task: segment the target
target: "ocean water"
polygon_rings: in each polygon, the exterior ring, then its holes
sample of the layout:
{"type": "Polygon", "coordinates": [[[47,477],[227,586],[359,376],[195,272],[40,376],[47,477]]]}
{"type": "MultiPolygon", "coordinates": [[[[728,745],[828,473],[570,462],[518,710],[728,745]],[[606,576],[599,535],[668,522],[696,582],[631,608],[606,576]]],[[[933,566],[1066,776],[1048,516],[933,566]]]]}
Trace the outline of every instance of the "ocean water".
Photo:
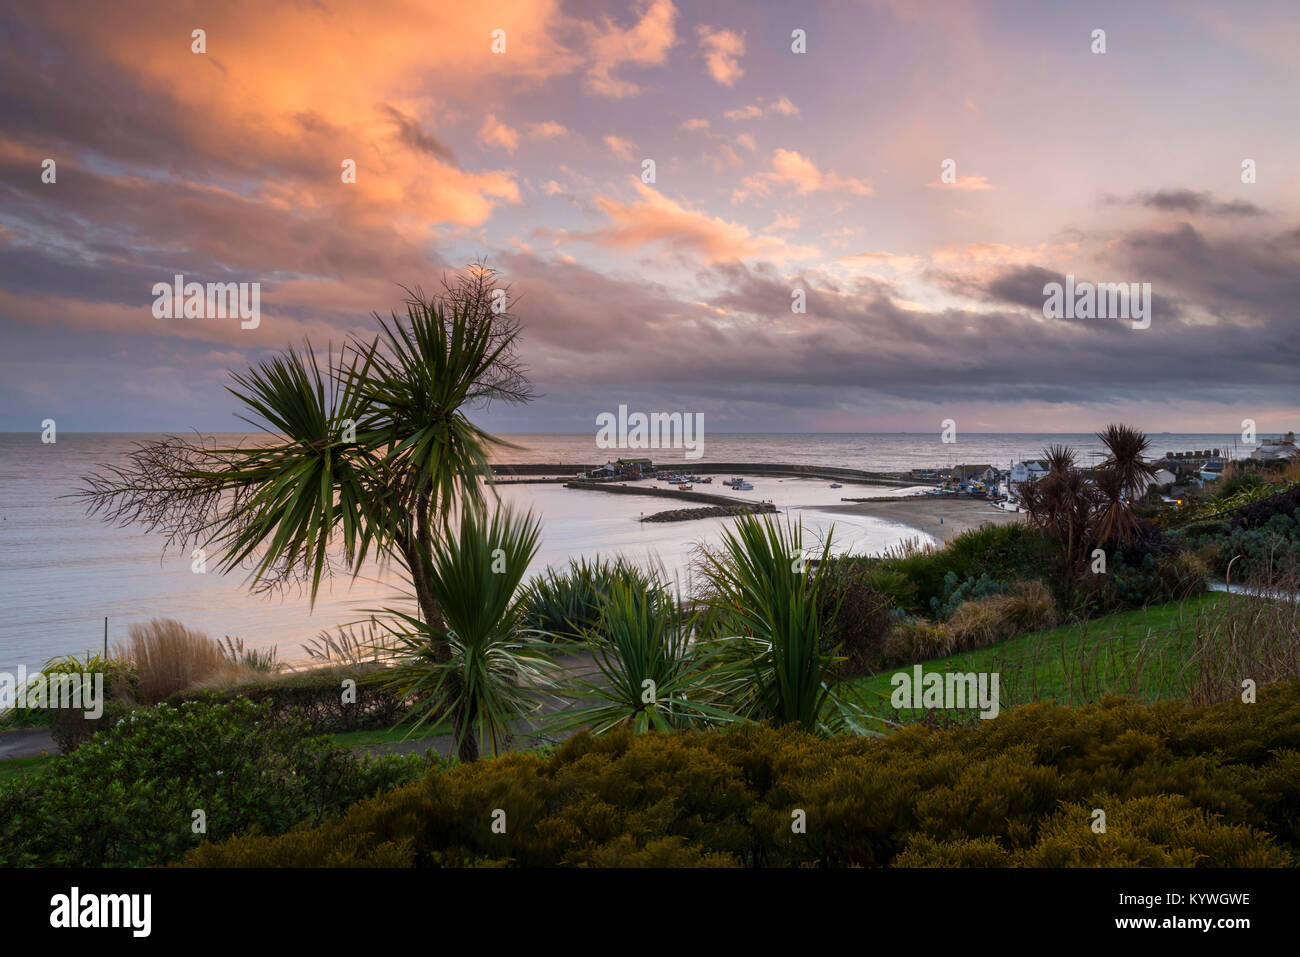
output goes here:
{"type": "MultiPolygon", "coordinates": [[[[356,581],[347,576],[324,584],[314,607],[297,590],[271,596],[251,595],[241,574],[193,573],[189,554],[162,552],[162,539],[133,527],[119,528],[87,516],[81,504],[70,497],[85,474],[124,455],[142,435],[61,432],[55,444],[42,444],[38,433],[0,433],[0,671],[38,667],[51,657],[102,648],[106,616],[110,646],[126,638],[130,625],[158,617],[170,617],[214,637],[237,636],[254,648],[276,647],[282,661],[305,661],[302,643],[326,629],[366,618],[371,608],[406,607],[400,575],[377,566],[368,567],[356,581]]],[[[527,484],[497,487],[502,500],[534,511],[543,521],[541,547],[531,571],[565,563],[570,556],[621,555],[660,566],[690,592],[689,558],[698,544],[716,542],[726,519],[642,524],[639,516],[674,506],[665,500],[566,489],[559,485],[527,484]]],[[[968,463],[988,463],[1005,467],[1011,460],[1034,455],[1049,442],[1066,442],[1080,449],[1083,461],[1100,448],[1094,437],[1082,435],[961,435],[955,445],[942,445],[937,434],[837,435],[729,435],[706,436],[703,461],[812,464],[890,471],[968,463]]],[[[897,495],[898,489],[855,486],[837,491],[821,480],[750,477],[754,491],[735,493],[738,498],[770,501],[804,523],[806,544],[815,543],[833,527],[834,550],[873,554],[919,533],[897,523],[827,512],[842,496],[897,495]]],[[[588,465],[624,455],[647,455],[664,464],[690,466],[678,450],[600,450],[590,434],[505,436],[519,448],[497,452],[496,461],[588,465]]],[[[1155,452],[1232,447],[1234,435],[1155,435],[1155,452]]],[[[710,491],[726,493],[716,482],[710,491]]]]}

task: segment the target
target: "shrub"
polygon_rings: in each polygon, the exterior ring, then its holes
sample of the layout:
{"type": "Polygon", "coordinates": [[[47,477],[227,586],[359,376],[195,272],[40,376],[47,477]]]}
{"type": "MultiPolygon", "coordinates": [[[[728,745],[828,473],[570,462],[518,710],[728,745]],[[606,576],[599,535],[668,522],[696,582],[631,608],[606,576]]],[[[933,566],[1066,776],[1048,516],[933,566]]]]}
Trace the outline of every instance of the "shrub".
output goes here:
{"type": "Polygon", "coordinates": [[[952,654],[951,635],[948,627],[917,618],[903,620],[895,624],[887,637],[884,647],[885,656],[881,668],[926,661],[952,654]]]}
{"type": "Polygon", "coordinates": [[[1183,549],[1175,553],[1158,559],[1156,565],[1157,589],[1162,600],[1171,601],[1178,601],[1206,591],[1210,572],[1206,563],[1200,556],[1190,549],[1183,549]]]}
{"type": "Polygon", "coordinates": [[[957,574],[950,571],[945,576],[942,600],[938,597],[931,597],[930,602],[931,610],[939,619],[946,619],[952,616],[955,611],[967,603],[1004,592],[1008,587],[1007,583],[991,579],[986,572],[977,577],[969,576],[963,581],[959,581],[957,574]]]}
{"type": "Polygon", "coordinates": [[[187,702],[223,704],[243,699],[267,706],[266,719],[273,723],[302,720],[313,734],[322,734],[391,727],[399,722],[409,710],[408,703],[402,695],[377,681],[387,670],[381,665],[372,663],[350,666],[339,665],[273,678],[264,678],[220,688],[194,688],[174,693],[166,701],[175,708],[187,702]],[[345,701],[343,691],[346,679],[356,682],[354,700],[345,701]]]}
{"type": "Polygon", "coordinates": [[[1300,680],[1263,687],[1257,705],[1234,701],[1202,709],[1170,701],[1146,708],[1117,698],[1076,710],[1045,704],[1027,705],[967,728],[906,728],[884,739],[818,738],[791,727],[742,726],[730,730],[634,735],[624,729],[598,738],[580,734],[549,755],[518,755],[431,771],[423,780],[368,800],[319,827],[272,837],[253,834],[198,848],[185,859],[190,866],[521,866],[626,864],[780,866],[1081,866],[1143,864],[1189,867],[1294,866],[1300,849],[1300,680]],[[1098,835],[1090,829],[1092,808],[1107,810],[1108,830],[1098,835]],[[791,832],[793,810],[806,814],[806,833],[791,832]],[[494,810],[505,811],[507,831],[492,832],[494,810]]]}
{"type": "Polygon", "coordinates": [[[896,605],[911,614],[934,614],[933,599],[942,605],[952,594],[951,580],[958,584],[983,578],[993,582],[1008,582],[1041,577],[1044,568],[1054,567],[1059,561],[1059,547],[1048,534],[1025,523],[989,524],[961,533],[941,549],[915,548],[889,554],[876,562],[876,577],[882,588],[893,597],[896,605]],[[898,575],[910,584],[905,588],[896,585],[898,575]]]}
{"type": "Polygon", "coordinates": [[[831,558],[816,571],[822,582],[819,597],[823,626],[823,649],[827,654],[833,651],[842,658],[838,669],[840,677],[851,677],[871,673],[885,666],[887,658],[885,644],[897,618],[896,609],[889,593],[879,585],[884,577],[865,562],[847,558],[831,558]]]}
{"type": "Polygon", "coordinates": [[[549,638],[564,641],[577,641],[598,627],[601,606],[616,586],[626,586],[652,595],[661,591],[660,583],[651,575],[621,557],[612,562],[598,557],[590,561],[585,558],[571,559],[566,571],[548,570],[534,577],[525,587],[520,599],[522,608],[521,625],[549,638]]]}
{"type": "Polygon", "coordinates": [[[962,604],[944,625],[948,636],[946,654],[983,648],[1014,635],[1052,627],[1059,622],[1057,603],[1048,588],[1039,581],[1015,582],[1008,591],[962,604]]]}
{"type": "Polygon", "coordinates": [[[72,655],[48,661],[42,670],[43,675],[78,675],[81,681],[93,681],[95,675],[102,675],[103,706],[99,718],[88,718],[85,710],[62,707],[46,707],[44,711],[51,734],[60,751],[65,753],[74,750],[124,709],[136,704],[140,694],[138,676],[130,663],[119,659],[88,654],[84,661],[72,655]]]}
{"type": "Polygon", "coordinates": [[[0,786],[0,865],[65,867],[144,866],[173,861],[198,844],[201,836],[193,833],[194,810],[203,810],[208,837],[219,839],[252,830],[278,835],[300,824],[317,825],[361,799],[415,778],[425,766],[420,758],[385,757],[366,761],[309,734],[303,722],[267,723],[267,709],[243,700],[216,707],[190,703],[176,709],[167,705],[130,711],[71,754],[58,757],[39,775],[0,786]]]}

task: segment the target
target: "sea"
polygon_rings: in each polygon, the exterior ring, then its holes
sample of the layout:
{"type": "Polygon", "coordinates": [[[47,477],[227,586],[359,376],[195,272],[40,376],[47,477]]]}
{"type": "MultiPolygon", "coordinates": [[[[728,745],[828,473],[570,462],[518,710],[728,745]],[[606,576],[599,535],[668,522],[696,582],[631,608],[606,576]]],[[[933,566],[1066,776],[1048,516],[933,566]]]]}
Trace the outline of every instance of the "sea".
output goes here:
{"type": "MultiPolygon", "coordinates": [[[[314,604],[300,590],[253,595],[242,573],[196,572],[191,554],[164,550],[161,538],[136,527],[116,527],[88,515],[74,494],[86,474],[119,460],[149,434],[58,433],[55,443],[43,444],[40,433],[0,433],[0,672],[39,668],[52,657],[98,651],[125,641],[132,625],[167,617],[215,638],[239,637],[247,648],[275,649],[279,660],[291,665],[309,661],[303,645],[320,634],[364,620],[377,610],[410,608],[408,589],[397,570],[374,565],[323,584],[314,604]]],[[[641,523],[641,516],[675,506],[663,499],[567,489],[558,484],[497,485],[501,501],[533,512],[542,522],[541,545],[529,574],[566,564],[571,557],[621,556],[658,569],[688,595],[693,590],[692,559],[701,545],[716,544],[729,520],[720,518],[668,523],[641,523]]],[[[945,444],[939,434],[815,434],[714,434],[707,436],[701,462],[813,464],[887,472],[978,463],[1007,468],[1013,461],[1037,457],[1048,444],[1071,444],[1086,464],[1101,454],[1095,435],[966,433],[945,444]]],[[[900,488],[856,485],[834,490],[823,480],[748,476],[754,491],[733,493],[739,499],[770,502],[803,526],[805,546],[817,545],[829,534],[834,552],[874,555],[907,539],[929,540],[927,535],[895,522],[828,511],[843,498],[898,495],[900,488]]],[[[692,464],[681,450],[599,450],[591,433],[580,435],[529,434],[501,436],[513,446],[493,453],[497,462],[589,466],[622,457],[644,457],[689,473],[692,464]]],[[[1229,455],[1247,454],[1236,435],[1152,434],[1152,453],[1219,448],[1229,455]]],[[[257,438],[221,434],[222,445],[257,438]]],[[[707,490],[724,494],[719,475],[707,490]]]]}

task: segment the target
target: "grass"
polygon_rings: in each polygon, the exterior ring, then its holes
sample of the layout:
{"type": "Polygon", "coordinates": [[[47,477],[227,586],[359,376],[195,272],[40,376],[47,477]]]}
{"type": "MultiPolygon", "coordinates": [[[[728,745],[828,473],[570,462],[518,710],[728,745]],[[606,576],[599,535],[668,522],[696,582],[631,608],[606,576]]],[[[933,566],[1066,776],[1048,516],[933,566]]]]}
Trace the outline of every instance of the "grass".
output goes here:
{"type": "Polygon", "coordinates": [[[420,740],[425,738],[452,734],[450,721],[428,721],[416,732],[412,734],[413,719],[407,719],[393,728],[373,729],[334,733],[327,736],[333,744],[344,747],[370,746],[408,741],[420,740]]]}
{"type": "Polygon", "coordinates": [[[41,771],[47,764],[55,759],[57,755],[52,754],[0,760],[0,784],[16,781],[41,771]]]}
{"type": "MultiPolygon", "coordinates": [[[[1189,644],[1194,641],[1198,616],[1227,599],[1222,593],[1209,593],[1183,601],[1161,604],[1011,637],[986,648],[922,662],[923,671],[999,673],[1001,708],[1042,700],[1075,706],[1100,699],[1109,693],[1124,694],[1146,702],[1187,694],[1189,644]]],[[[912,673],[911,665],[850,681],[845,691],[874,714],[904,723],[917,721],[927,713],[919,710],[897,711],[890,705],[891,677],[901,671],[912,673]]]]}

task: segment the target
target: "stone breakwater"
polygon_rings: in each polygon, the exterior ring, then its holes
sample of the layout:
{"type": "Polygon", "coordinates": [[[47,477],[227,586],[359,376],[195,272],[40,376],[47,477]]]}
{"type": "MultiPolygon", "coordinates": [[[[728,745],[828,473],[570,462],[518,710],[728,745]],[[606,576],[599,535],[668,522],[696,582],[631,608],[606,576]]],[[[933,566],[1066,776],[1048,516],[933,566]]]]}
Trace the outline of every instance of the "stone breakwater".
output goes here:
{"type": "Polygon", "coordinates": [[[615,494],[651,496],[725,507],[752,504],[731,496],[717,494],[656,487],[642,484],[617,484],[609,482],[589,481],[571,481],[564,484],[566,488],[598,491],[615,494]]]}
{"type": "Polygon", "coordinates": [[[643,522],[675,522],[717,517],[725,517],[757,513],[775,513],[778,509],[771,503],[762,503],[744,504],[732,506],[713,506],[663,511],[644,517],[643,522]]]}

